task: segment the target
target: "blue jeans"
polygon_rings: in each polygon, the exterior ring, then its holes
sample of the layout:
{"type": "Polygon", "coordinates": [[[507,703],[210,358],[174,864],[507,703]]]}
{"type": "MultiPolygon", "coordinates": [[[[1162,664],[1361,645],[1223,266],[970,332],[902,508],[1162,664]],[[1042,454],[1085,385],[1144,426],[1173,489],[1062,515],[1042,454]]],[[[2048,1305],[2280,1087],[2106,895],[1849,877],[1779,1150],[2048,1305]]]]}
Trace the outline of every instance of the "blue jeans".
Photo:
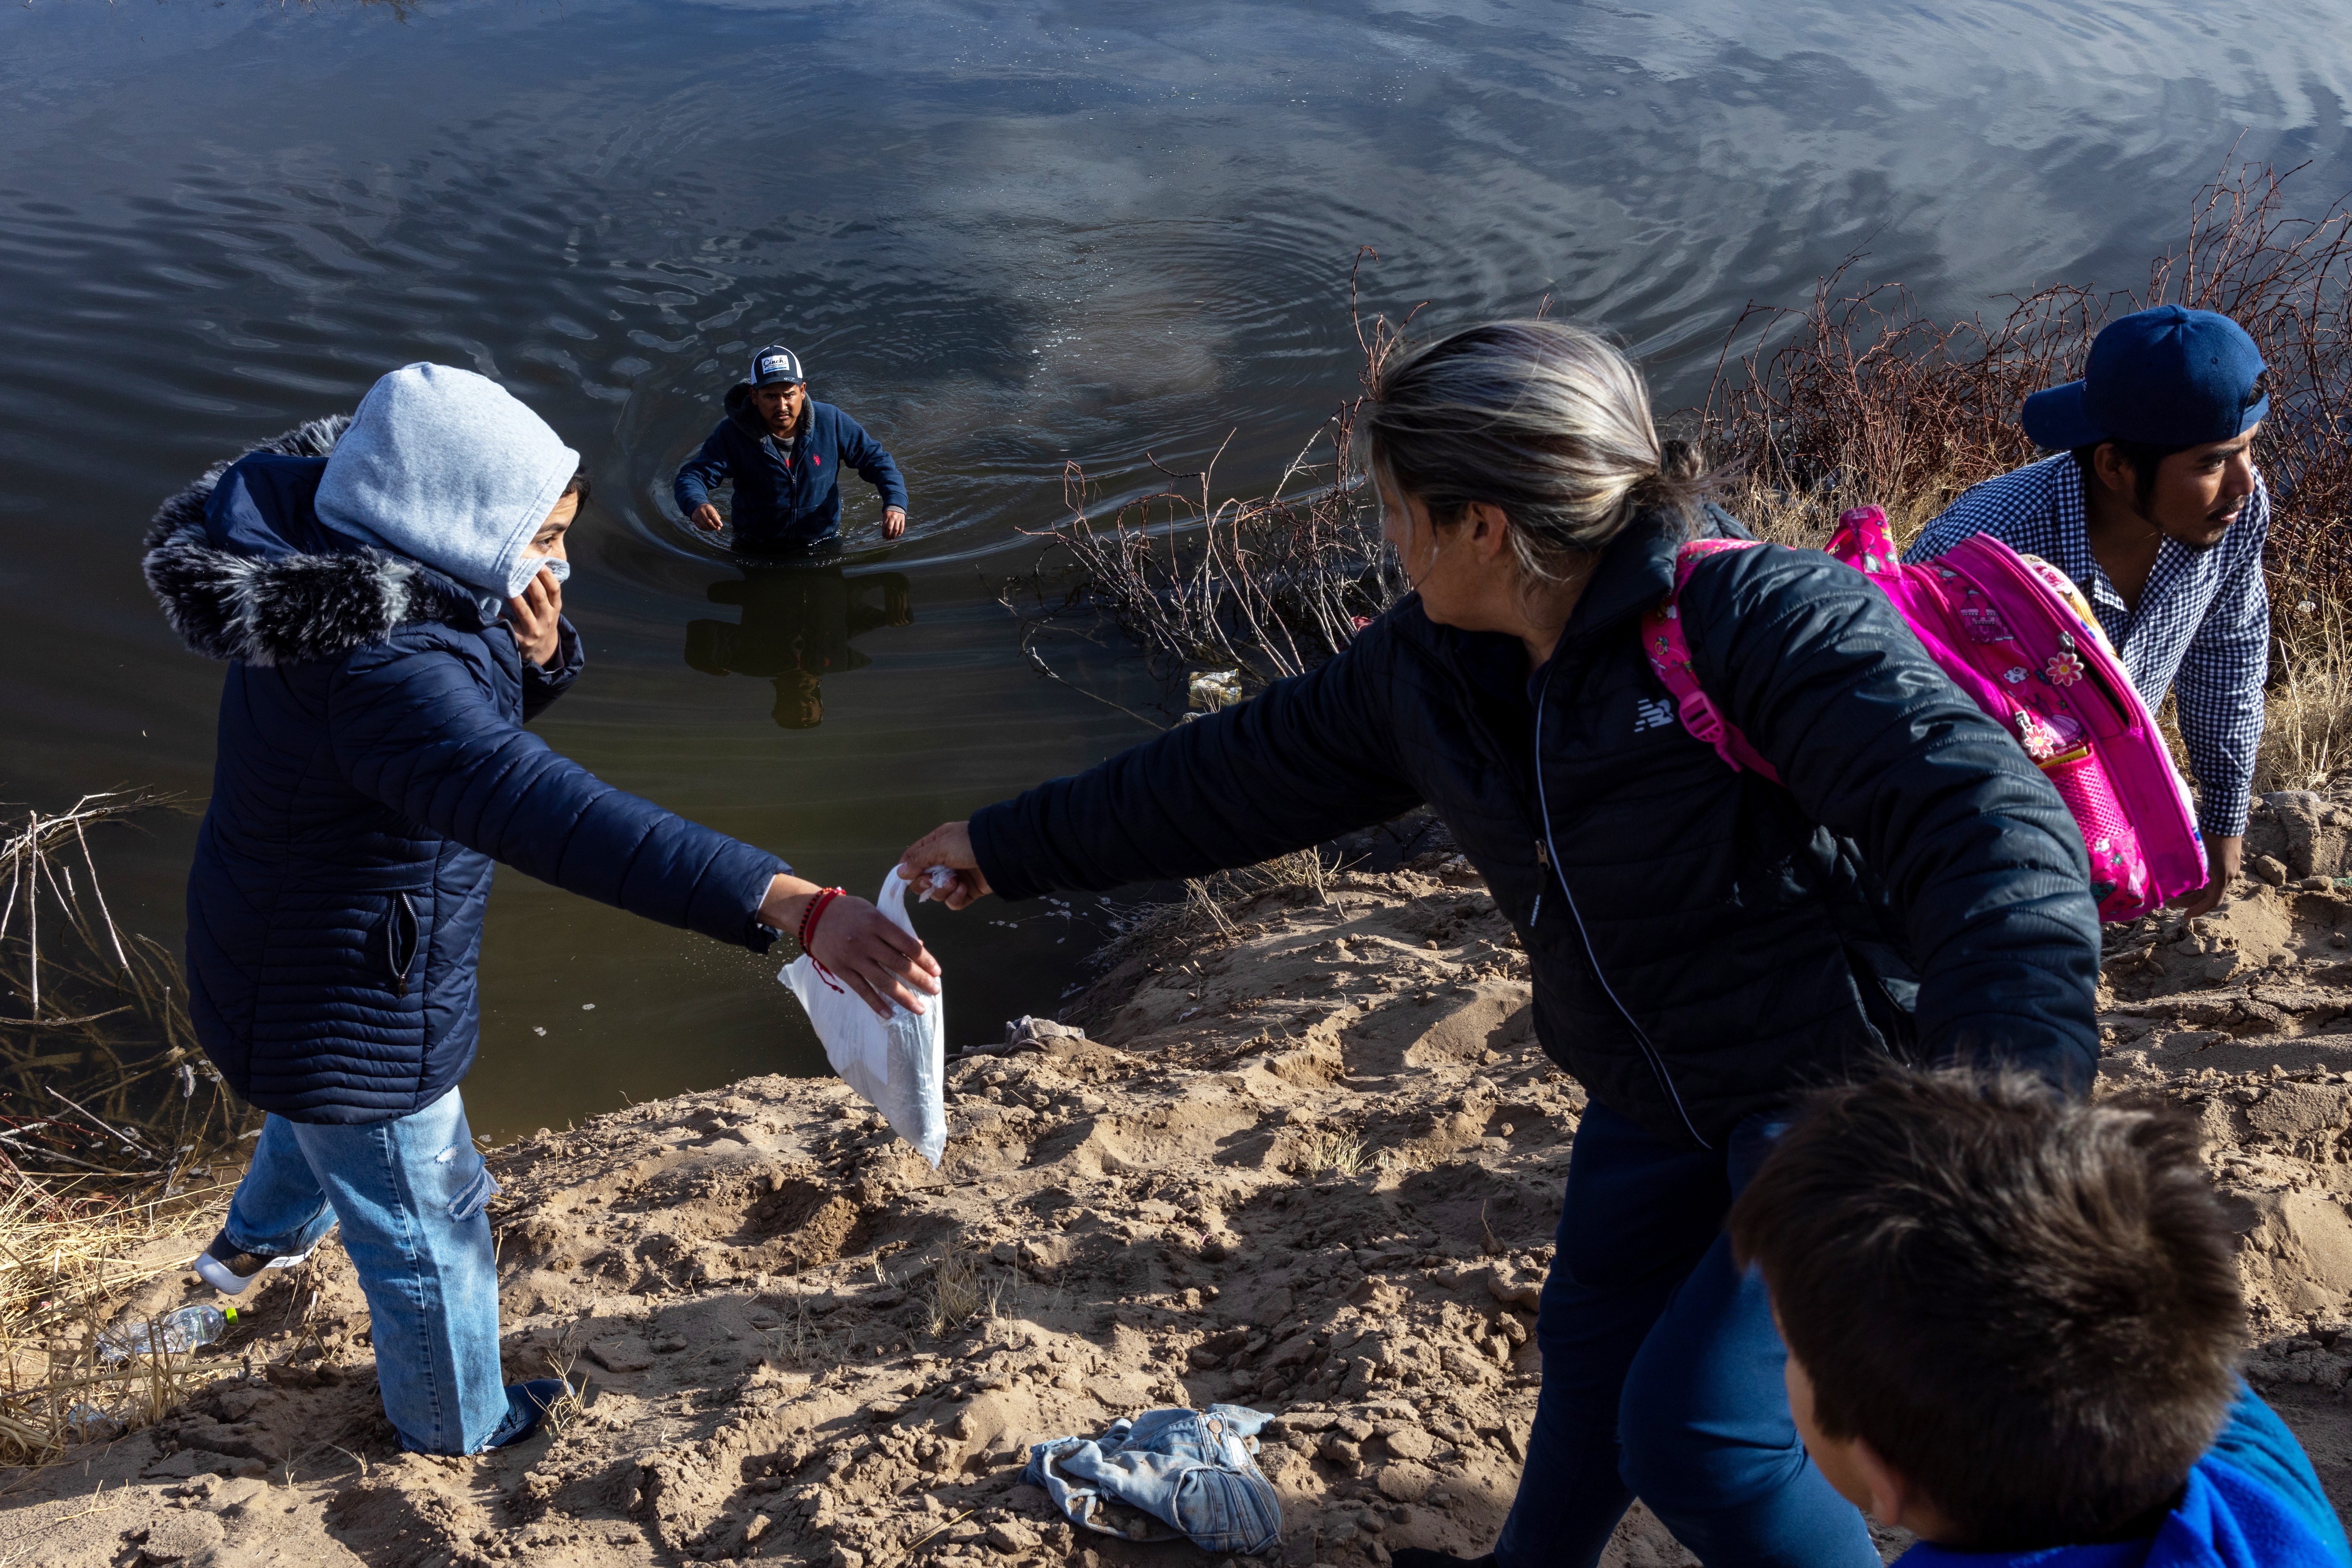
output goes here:
{"type": "Polygon", "coordinates": [[[1593,1103],[1574,1137],[1555,1259],[1540,1297],[1537,1327],[1544,1376],[1518,1492],[1496,1549],[1501,1568],[1591,1568],[1636,1495],[1709,1568],[1879,1568],[1860,1512],[1836,1495],[1805,1454],[1789,1411],[1782,1372],[1785,1357],[1760,1279],[1735,1270],[1722,1226],[1734,1196],[1754,1173],[1780,1125],[1762,1114],[1741,1122],[1716,1152],[1687,1151],[1661,1144],[1625,1118],[1593,1103]]]}
{"type": "Polygon", "coordinates": [[[1207,1553],[1245,1555],[1269,1551],[1280,1541],[1279,1499],[1255,1462],[1249,1442],[1269,1419],[1263,1412],[1218,1403],[1206,1409],[1160,1408],[1115,1421],[1099,1438],[1063,1437],[1034,1445],[1023,1479],[1041,1489],[1069,1519],[1083,1527],[1114,1535],[1123,1531],[1094,1517],[1106,1499],[1149,1512],[1172,1528],[1148,1539],[1172,1539],[1179,1531],[1207,1553]]]}
{"type": "Polygon", "coordinates": [[[230,1243],[262,1256],[300,1254],[341,1220],[344,1244],[368,1300],[382,1400],[405,1448],[450,1456],[476,1452],[487,1443],[509,1414],[499,1357],[496,1268],[490,1227],[482,1209],[498,1188],[473,1143],[458,1091],[454,1089],[426,1108],[395,1120],[361,1125],[304,1124],[269,1114],[224,1225],[230,1243]]]}

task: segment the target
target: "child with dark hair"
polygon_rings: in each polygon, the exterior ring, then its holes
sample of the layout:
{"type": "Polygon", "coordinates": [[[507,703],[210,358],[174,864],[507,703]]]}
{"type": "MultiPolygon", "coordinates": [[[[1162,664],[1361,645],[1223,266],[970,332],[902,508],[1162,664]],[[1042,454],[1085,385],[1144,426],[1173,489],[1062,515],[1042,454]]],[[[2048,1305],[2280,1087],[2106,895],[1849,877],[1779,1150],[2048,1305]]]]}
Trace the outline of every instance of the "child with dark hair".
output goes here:
{"type": "Polygon", "coordinates": [[[2342,1568],[2352,1553],[2306,1458],[2278,1418],[2235,1373],[2244,1328],[2232,1241],[2200,1166],[2195,1125],[2158,1109],[2063,1099],[2037,1079],[1955,1071],[1894,1071],[1811,1098],[1733,1206],[1728,1226],[1737,1258],[1760,1269],[1784,1342],[1790,1405],[1811,1457],[1833,1488],[1876,1520],[1921,1537],[1903,1563],[2082,1568],[2342,1568]]]}

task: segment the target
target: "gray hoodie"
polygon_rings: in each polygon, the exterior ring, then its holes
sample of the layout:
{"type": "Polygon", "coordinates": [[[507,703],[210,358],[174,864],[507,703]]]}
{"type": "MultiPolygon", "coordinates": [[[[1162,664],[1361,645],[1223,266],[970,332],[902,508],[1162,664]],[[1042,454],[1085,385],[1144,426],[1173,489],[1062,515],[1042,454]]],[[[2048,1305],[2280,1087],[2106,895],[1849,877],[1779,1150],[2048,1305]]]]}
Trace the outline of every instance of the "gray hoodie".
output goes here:
{"type": "Polygon", "coordinates": [[[523,553],[581,463],[541,418],[493,381],[471,372],[420,362],[386,374],[369,392],[330,457],[315,501],[319,517],[338,531],[430,565],[486,595],[485,611],[495,617],[544,565],[560,582],[569,575],[565,563],[523,553]]]}

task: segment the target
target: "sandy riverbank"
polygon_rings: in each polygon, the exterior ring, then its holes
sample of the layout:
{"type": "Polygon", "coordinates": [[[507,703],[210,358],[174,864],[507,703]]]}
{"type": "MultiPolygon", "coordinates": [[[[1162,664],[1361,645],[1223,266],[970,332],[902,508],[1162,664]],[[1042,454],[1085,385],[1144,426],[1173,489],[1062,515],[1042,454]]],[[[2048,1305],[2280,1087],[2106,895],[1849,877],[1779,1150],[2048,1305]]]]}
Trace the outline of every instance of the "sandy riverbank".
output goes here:
{"type": "MultiPolygon", "coordinates": [[[[570,1364],[603,1384],[595,1407],[516,1449],[462,1462],[399,1455],[376,1404],[363,1304],[339,1249],[268,1282],[220,1353],[245,1368],[163,1425],[10,1481],[0,1501],[0,1552],[55,1564],[646,1563],[778,1558],[851,1568],[1176,1565],[1207,1561],[1187,1545],[1143,1545],[1069,1530],[1018,1479],[1023,1445],[1160,1403],[1244,1402],[1280,1414],[1261,1455],[1285,1507],[1285,1566],[1380,1564],[1404,1543],[1484,1551],[1509,1502],[1538,1372],[1532,1318],[1582,1091],[1534,1047],[1523,959],[1474,874],[1436,854],[1390,875],[1333,878],[1326,902],[1292,889],[1231,909],[1232,932],[1166,936],[1137,951],[1064,1014],[1085,1032],[956,1065],[948,1158],[933,1173],[837,1083],[769,1078],[642,1106],[495,1152],[509,1375],[570,1364]]],[[[2249,1369],[2303,1436],[2340,1508],[2352,1498],[2351,1339],[2352,1246],[2352,893],[2252,885],[2199,931],[2168,920],[2112,933],[2106,1078],[2186,1102],[2205,1121],[2216,1176],[2242,1226],[2258,1346],[2249,1369]]],[[[2297,875],[2338,869],[2352,822],[2318,805],[2258,821],[2255,845],[2297,875]]],[[[1689,1562],[1638,1508],[1611,1553],[1620,1565],[1689,1562]]],[[[173,1270],[139,1305],[212,1297],[173,1270]]]]}

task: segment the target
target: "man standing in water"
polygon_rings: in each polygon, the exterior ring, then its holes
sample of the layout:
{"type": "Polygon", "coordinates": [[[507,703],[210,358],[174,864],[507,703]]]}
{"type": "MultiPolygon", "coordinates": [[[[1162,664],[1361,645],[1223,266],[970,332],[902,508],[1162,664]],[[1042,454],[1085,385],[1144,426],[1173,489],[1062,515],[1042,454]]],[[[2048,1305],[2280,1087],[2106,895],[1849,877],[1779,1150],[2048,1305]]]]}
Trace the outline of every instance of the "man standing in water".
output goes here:
{"type": "Polygon", "coordinates": [[[726,416],[676,476],[673,495],[682,514],[705,531],[719,532],[727,521],[709,497],[712,487],[733,480],[734,544],[738,550],[764,551],[824,544],[837,537],[842,509],[837,478],[843,467],[853,467],[883,498],[885,538],[897,540],[906,530],[908,496],[900,472],[888,452],[844,411],[809,396],[802,363],[790,349],[772,344],[755,354],[748,379],[731,387],[725,397],[726,416]]]}
{"type": "Polygon", "coordinates": [[[2269,408],[2264,364],[2256,343],[2239,323],[2215,312],[2165,306],[2125,316],[2098,333],[2082,379],[2033,395],[2021,411],[2025,433],[2053,456],[1971,489],[1925,528],[1906,559],[1930,561],[1973,534],[1986,533],[2055,564],[2080,586],[2151,712],[2177,689],[2180,727],[2200,789],[2200,822],[2212,874],[2208,886],[2185,906],[2192,916],[2213,910],[2240,869],[2256,752],[2262,736],[2270,615],[2262,560],[2271,521],[2268,490],[2251,457],[2251,444],[2269,408]]]}

